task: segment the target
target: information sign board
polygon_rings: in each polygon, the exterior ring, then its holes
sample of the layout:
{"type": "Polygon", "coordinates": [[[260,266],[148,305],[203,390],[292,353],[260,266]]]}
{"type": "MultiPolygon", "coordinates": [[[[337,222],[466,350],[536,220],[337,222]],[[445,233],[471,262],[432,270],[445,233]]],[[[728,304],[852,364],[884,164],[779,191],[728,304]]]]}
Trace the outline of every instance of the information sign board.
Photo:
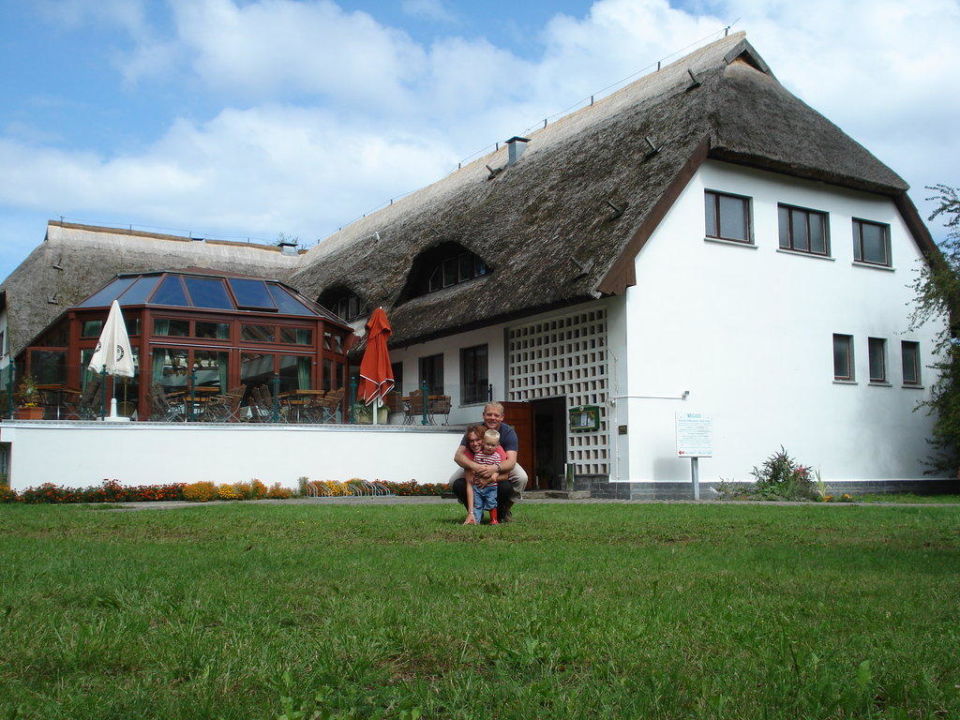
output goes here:
{"type": "Polygon", "coordinates": [[[712,417],[704,413],[688,412],[676,412],[676,433],[677,455],[681,457],[713,457],[713,426],[712,417]]]}

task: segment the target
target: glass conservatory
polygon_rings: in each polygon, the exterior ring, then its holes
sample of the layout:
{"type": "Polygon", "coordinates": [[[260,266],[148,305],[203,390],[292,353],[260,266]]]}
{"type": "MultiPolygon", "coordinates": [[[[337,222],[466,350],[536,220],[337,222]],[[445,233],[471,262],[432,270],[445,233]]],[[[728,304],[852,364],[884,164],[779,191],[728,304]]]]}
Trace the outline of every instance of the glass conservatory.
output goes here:
{"type": "Polygon", "coordinates": [[[142,420],[202,419],[225,420],[332,420],[344,417],[348,340],[353,330],[332,313],[278,281],[223,274],[194,269],[120,275],[78,305],[70,308],[17,358],[17,377],[30,377],[44,395],[45,417],[81,417],[97,404],[97,394],[108,397],[115,391],[122,414],[142,420]],[[131,342],[137,375],[132,378],[104,378],[87,369],[113,299],[119,302],[131,342]]]}

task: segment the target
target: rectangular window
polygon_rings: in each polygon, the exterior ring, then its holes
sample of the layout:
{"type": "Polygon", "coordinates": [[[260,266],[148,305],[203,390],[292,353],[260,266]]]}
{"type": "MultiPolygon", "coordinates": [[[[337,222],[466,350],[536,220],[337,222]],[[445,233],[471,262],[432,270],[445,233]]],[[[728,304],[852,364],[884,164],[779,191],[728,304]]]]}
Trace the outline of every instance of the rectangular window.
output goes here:
{"type": "Polygon", "coordinates": [[[921,385],[921,369],[920,362],[919,343],[911,341],[902,341],[901,347],[903,378],[903,385],[921,385]]]}
{"type": "Polygon", "coordinates": [[[879,338],[868,338],[869,372],[870,378],[870,382],[877,383],[887,383],[886,358],[886,340],[879,338]]]}
{"type": "Polygon", "coordinates": [[[487,344],[461,349],[460,354],[461,404],[467,404],[485,402],[489,399],[488,358],[487,344]]]}
{"type": "Polygon", "coordinates": [[[713,191],[705,191],[705,202],[706,232],[707,237],[747,243],[751,243],[750,210],[750,198],[720,193],[713,191]]]}
{"type": "Polygon", "coordinates": [[[186,320],[168,319],[158,318],[154,320],[154,335],[161,336],[165,336],[186,337],[190,335],[190,323],[186,320]]]}
{"type": "Polygon", "coordinates": [[[833,334],[833,341],[834,379],[841,381],[853,381],[855,378],[854,374],[853,339],[851,335],[833,334]]]}
{"type": "Polygon", "coordinates": [[[443,395],[443,354],[438,354],[425,357],[419,359],[419,387],[421,388],[426,383],[429,395],[443,395]]]}
{"type": "Polygon", "coordinates": [[[826,256],[829,255],[828,230],[827,215],[823,212],[794,207],[781,204],[778,207],[780,248],[794,251],[826,256]]]}
{"type": "Polygon", "coordinates": [[[888,225],[863,220],[853,219],[854,261],[890,267],[889,229],[888,225]]]}
{"type": "Polygon", "coordinates": [[[225,340],[229,339],[229,324],[212,322],[196,321],[195,326],[195,335],[197,338],[225,340]]]}
{"type": "Polygon", "coordinates": [[[275,342],[275,330],[274,326],[258,325],[241,324],[241,339],[254,342],[275,342]]]}

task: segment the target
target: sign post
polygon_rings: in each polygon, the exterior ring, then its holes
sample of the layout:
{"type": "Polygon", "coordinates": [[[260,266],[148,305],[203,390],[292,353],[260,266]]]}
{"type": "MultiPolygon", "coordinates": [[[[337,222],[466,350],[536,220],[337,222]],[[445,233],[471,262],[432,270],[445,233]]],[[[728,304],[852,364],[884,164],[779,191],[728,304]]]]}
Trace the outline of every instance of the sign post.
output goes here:
{"type": "Polygon", "coordinates": [[[693,487],[694,500],[698,501],[700,497],[699,486],[699,470],[698,461],[700,457],[712,457],[713,453],[712,443],[713,437],[713,428],[712,417],[703,413],[689,412],[676,412],[676,431],[677,453],[678,457],[689,457],[691,461],[691,475],[693,487]]]}

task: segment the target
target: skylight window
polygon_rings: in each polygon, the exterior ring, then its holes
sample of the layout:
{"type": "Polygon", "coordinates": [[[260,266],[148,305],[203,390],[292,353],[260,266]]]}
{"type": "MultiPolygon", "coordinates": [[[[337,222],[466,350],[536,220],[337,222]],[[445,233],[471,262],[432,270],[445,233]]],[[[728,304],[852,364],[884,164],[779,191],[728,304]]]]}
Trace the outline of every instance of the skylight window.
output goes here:
{"type": "Polygon", "coordinates": [[[277,311],[277,304],[268,290],[265,282],[261,280],[234,278],[229,278],[229,282],[237,301],[237,309],[253,309],[263,311],[277,311]]]}

